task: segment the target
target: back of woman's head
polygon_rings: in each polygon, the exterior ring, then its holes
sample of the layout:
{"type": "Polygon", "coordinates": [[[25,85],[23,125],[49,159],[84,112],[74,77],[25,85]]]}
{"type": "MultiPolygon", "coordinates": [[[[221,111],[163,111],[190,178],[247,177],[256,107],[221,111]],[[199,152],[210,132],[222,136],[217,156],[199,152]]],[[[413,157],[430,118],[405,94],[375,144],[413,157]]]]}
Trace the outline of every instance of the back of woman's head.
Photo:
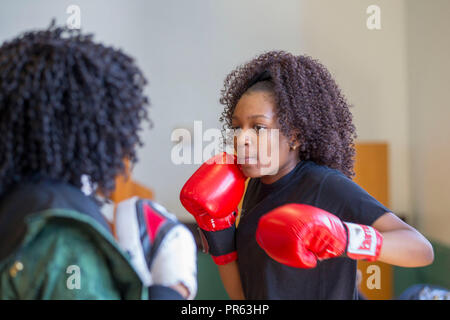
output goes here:
{"type": "Polygon", "coordinates": [[[142,144],[138,136],[141,120],[148,119],[146,108],[149,103],[143,92],[146,79],[130,57],[120,51],[93,41],[91,35],[84,35],[79,31],[51,25],[47,30],[27,32],[0,46],[0,195],[13,185],[33,176],[60,180],[81,187],[81,175],[87,175],[102,194],[107,195],[115,188],[115,176],[124,171],[124,158],[136,162],[135,148],[142,144]]]}

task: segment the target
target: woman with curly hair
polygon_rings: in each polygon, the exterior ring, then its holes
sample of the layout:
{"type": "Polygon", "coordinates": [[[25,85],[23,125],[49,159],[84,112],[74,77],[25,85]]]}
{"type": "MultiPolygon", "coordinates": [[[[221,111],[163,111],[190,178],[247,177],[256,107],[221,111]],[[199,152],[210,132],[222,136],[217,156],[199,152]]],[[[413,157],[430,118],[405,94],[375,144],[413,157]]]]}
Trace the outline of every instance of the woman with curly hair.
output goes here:
{"type": "Polygon", "coordinates": [[[149,244],[144,247],[152,251],[153,267],[163,269],[157,272],[161,281],[144,282],[141,274],[148,274],[146,266],[136,267],[135,260],[129,258],[122,249],[128,249],[130,239],[137,240],[138,232],[132,237],[133,227],[131,221],[139,204],[143,206],[146,218],[148,213],[155,214],[178,234],[186,236],[183,246],[187,251],[185,260],[192,263],[188,266],[175,265],[178,270],[195,266],[194,240],[165,210],[149,201],[139,202],[120,212],[124,224],[116,225],[117,234],[124,237],[127,243],[117,243],[100,209],[115,187],[115,178],[125,172],[124,160],[128,159],[132,164],[136,162],[136,147],[142,145],[138,135],[142,121],[149,121],[147,110],[148,101],[143,92],[146,79],[131,57],[120,51],[92,41],[92,35],[84,35],[79,30],[57,27],[53,23],[49,29],[25,33],[0,46],[0,299],[121,299],[160,298],[177,299],[195,295],[195,273],[189,268],[191,274],[188,283],[166,282],[170,278],[177,281],[176,274],[168,275],[170,259],[173,255],[174,236],[168,244],[162,233],[158,234],[159,243],[164,247],[163,258],[158,259],[159,252],[149,244]]]}
{"type": "Polygon", "coordinates": [[[348,103],[330,74],[322,64],[307,56],[297,56],[281,51],[266,52],[232,71],[226,78],[220,102],[226,107],[221,117],[225,129],[235,129],[234,147],[241,170],[249,179],[235,236],[237,260],[218,267],[224,284],[232,299],[357,299],[356,276],[356,259],[377,260],[404,267],[428,266],[433,260],[433,250],[430,244],[421,234],[398,218],[393,213],[351,180],[353,171],[355,129],[348,103]],[[261,139],[265,139],[270,161],[278,157],[276,169],[267,172],[268,164],[261,161],[261,139]],[[280,133],[275,145],[268,137],[275,129],[280,133]]]}

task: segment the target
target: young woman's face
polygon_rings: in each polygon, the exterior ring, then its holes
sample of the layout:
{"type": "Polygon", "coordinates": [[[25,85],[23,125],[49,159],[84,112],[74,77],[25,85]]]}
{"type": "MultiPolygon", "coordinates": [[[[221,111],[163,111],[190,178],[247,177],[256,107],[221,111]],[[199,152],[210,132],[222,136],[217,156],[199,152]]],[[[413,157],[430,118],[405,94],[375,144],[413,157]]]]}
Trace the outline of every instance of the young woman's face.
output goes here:
{"type": "Polygon", "coordinates": [[[232,128],[236,130],[234,138],[234,149],[237,155],[239,163],[244,174],[248,177],[254,178],[259,177],[265,178],[269,184],[288,172],[298,163],[298,152],[292,150],[290,140],[280,132],[276,112],[276,107],[274,99],[272,95],[263,91],[255,91],[257,92],[246,93],[241,97],[237,104],[232,116],[232,128]],[[277,140],[273,140],[276,136],[274,131],[278,131],[277,140]]]}

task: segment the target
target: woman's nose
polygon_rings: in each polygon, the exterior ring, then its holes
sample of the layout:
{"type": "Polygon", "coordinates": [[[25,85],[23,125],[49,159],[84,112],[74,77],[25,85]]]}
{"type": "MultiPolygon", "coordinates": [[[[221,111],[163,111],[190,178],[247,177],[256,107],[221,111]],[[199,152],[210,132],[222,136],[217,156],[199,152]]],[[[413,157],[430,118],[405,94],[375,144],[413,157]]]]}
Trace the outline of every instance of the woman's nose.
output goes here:
{"type": "Polygon", "coordinates": [[[241,129],[237,129],[235,135],[235,142],[238,148],[241,147],[249,147],[255,144],[257,138],[255,130],[249,129],[245,130],[241,129]]]}

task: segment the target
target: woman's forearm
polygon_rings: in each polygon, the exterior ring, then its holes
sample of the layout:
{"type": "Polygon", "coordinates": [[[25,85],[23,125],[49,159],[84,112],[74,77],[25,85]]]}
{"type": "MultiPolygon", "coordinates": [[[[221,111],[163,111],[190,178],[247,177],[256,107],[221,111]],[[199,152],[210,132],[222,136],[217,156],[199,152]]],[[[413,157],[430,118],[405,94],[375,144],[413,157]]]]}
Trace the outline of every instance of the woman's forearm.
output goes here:
{"type": "Polygon", "coordinates": [[[428,265],[432,263],[434,258],[433,248],[428,240],[419,232],[414,228],[403,221],[394,214],[389,211],[374,222],[372,226],[382,234],[383,238],[383,242],[378,260],[389,264],[404,267],[420,267],[428,265]]]}
{"type": "Polygon", "coordinates": [[[433,248],[427,239],[426,239],[417,231],[406,229],[395,230],[382,233],[383,239],[383,243],[380,255],[378,260],[389,264],[404,267],[421,267],[426,266],[432,263],[434,258],[433,248]]]}
{"type": "Polygon", "coordinates": [[[242,287],[238,268],[237,261],[234,261],[224,265],[218,265],[219,273],[223,283],[225,289],[229,296],[233,300],[245,300],[242,287]]]}

